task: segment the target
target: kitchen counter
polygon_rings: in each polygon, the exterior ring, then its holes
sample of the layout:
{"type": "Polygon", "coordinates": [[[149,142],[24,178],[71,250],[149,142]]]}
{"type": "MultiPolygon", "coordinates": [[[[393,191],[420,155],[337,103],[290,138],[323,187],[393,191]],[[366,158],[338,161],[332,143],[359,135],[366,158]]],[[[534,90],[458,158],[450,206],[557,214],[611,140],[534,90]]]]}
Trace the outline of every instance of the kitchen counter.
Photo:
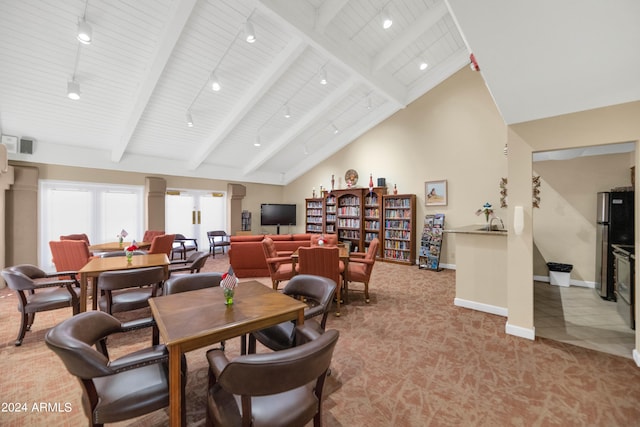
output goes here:
{"type": "Polygon", "coordinates": [[[507,231],[487,231],[482,224],[476,224],[444,231],[454,235],[456,242],[456,295],[454,305],[499,315],[507,316],[507,239],[499,236],[507,237],[507,231]]]}

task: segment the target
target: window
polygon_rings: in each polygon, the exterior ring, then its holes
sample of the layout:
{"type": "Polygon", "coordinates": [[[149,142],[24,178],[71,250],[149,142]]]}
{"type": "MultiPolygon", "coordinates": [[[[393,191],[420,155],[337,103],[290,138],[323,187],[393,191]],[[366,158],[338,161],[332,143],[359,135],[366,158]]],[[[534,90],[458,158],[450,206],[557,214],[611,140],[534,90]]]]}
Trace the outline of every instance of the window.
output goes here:
{"type": "Polygon", "coordinates": [[[41,180],[40,185],[40,201],[39,205],[40,231],[39,251],[40,265],[46,270],[53,270],[54,266],[51,261],[51,254],[48,243],[52,240],[59,240],[60,235],[86,233],[92,244],[113,241],[122,229],[126,230],[130,239],[141,240],[144,232],[143,226],[144,204],[144,186],[132,186],[108,184],[93,184],[78,182],[41,180]]]}

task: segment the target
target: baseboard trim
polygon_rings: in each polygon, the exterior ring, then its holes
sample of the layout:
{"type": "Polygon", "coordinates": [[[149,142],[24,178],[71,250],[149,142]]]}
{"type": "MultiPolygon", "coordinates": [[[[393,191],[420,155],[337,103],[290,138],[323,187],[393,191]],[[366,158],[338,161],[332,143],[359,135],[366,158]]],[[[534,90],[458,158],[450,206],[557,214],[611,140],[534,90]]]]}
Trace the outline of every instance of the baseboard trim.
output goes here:
{"type": "Polygon", "coordinates": [[[505,332],[510,335],[512,335],[531,340],[535,340],[535,327],[530,329],[512,325],[507,321],[505,328],[505,332]]]}
{"type": "Polygon", "coordinates": [[[454,300],[454,305],[465,308],[471,309],[501,316],[506,317],[508,316],[508,310],[507,308],[490,305],[473,301],[456,298],[454,300]]]}
{"type": "MultiPolygon", "coordinates": [[[[573,286],[589,288],[595,289],[596,286],[595,282],[589,281],[582,281],[580,280],[570,279],[570,285],[573,286]]],[[[534,281],[542,282],[546,282],[549,283],[551,279],[547,276],[538,276],[534,275],[533,277],[534,281]]]]}

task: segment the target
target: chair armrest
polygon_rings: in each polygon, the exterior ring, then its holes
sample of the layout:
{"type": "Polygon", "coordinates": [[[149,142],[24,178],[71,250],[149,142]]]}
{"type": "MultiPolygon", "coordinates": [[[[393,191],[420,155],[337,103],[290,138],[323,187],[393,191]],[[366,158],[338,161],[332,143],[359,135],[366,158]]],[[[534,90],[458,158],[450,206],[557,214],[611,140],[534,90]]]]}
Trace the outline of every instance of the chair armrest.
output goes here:
{"type": "Polygon", "coordinates": [[[324,314],[324,309],[321,305],[317,305],[312,307],[305,309],[304,317],[306,321],[307,320],[313,317],[318,316],[324,314]]]}
{"type": "Polygon", "coordinates": [[[276,251],[278,257],[290,257],[293,253],[293,251],[276,251]]]}
{"type": "Polygon", "coordinates": [[[274,258],[266,258],[266,262],[269,263],[287,263],[287,262],[291,263],[292,261],[290,257],[276,257],[274,258]]]}
{"type": "Polygon", "coordinates": [[[145,318],[137,319],[121,323],[121,332],[127,332],[147,328],[156,324],[155,319],[151,317],[147,317],[145,318]]]}
{"type": "Polygon", "coordinates": [[[75,271],[68,271],[52,272],[46,273],[46,278],[50,278],[59,277],[69,276],[74,280],[76,280],[76,275],[77,277],[78,272],[74,270],[75,271]]]}
{"type": "Polygon", "coordinates": [[[170,261],[170,266],[177,265],[185,265],[189,263],[190,263],[190,261],[184,260],[173,260],[175,261],[170,261]]]}
{"type": "Polygon", "coordinates": [[[119,373],[149,365],[161,363],[168,361],[168,351],[164,345],[158,345],[136,352],[132,353],[110,362],[109,367],[115,371],[115,373],[119,373]]]}
{"type": "Polygon", "coordinates": [[[304,324],[296,327],[296,341],[297,345],[305,343],[317,339],[322,334],[312,327],[304,324]]]}
{"type": "Polygon", "coordinates": [[[373,265],[375,261],[374,259],[361,259],[357,258],[353,259],[349,258],[349,262],[358,263],[364,264],[373,265]]]}
{"type": "Polygon", "coordinates": [[[35,281],[34,289],[65,286],[70,288],[78,283],[77,281],[69,279],[65,280],[41,280],[35,281]]]}
{"type": "Polygon", "coordinates": [[[349,258],[364,258],[366,255],[366,253],[360,252],[352,252],[349,254],[349,258]]]}
{"type": "Polygon", "coordinates": [[[206,355],[210,370],[214,377],[217,378],[224,369],[225,369],[229,362],[224,352],[220,349],[213,349],[208,351],[207,351],[206,355]]]}

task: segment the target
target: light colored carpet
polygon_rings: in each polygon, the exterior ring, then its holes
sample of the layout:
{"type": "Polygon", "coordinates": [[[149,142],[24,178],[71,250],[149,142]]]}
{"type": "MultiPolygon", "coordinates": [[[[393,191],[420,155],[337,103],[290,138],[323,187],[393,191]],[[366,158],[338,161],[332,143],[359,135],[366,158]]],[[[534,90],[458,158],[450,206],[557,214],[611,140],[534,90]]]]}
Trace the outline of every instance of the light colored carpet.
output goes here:
{"type": "MultiPolygon", "coordinates": [[[[342,317],[329,316],[327,327],[338,329],[341,334],[334,356],[323,408],[325,426],[603,426],[640,426],[640,369],[629,359],[540,338],[531,341],[504,334],[506,318],[454,307],[455,271],[434,272],[390,263],[376,262],[370,287],[371,303],[365,305],[361,285],[353,283],[350,303],[342,308],[342,317]]],[[[44,335],[51,326],[71,315],[70,309],[38,314],[21,347],[13,347],[19,319],[16,298],[8,289],[0,290],[0,394],[2,403],[26,403],[28,411],[20,413],[0,412],[0,426],[79,426],[87,423],[80,404],[80,386],[43,342],[44,335]],[[37,412],[32,409],[39,402],[72,406],[70,412],[37,412]]],[[[187,405],[189,425],[203,425],[207,373],[204,349],[188,353],[187,405]]],[[[108,342],[113,355],[118,356],[150,343],[150,331],[140,331],[115,337],[108,342]]],[[[168,424],[167,410],[161,410],[135,420],[117,425],[163,426],[168,424]]],[[[227,271],[228,257],[219,255],[207,262],[206,271],[227,271]]],[[[239,355],[239,340],[232,340],[227,347],[230,356],[239,355]]],[[[269,278],[260,281],[269,286],[269,278]]]]}

